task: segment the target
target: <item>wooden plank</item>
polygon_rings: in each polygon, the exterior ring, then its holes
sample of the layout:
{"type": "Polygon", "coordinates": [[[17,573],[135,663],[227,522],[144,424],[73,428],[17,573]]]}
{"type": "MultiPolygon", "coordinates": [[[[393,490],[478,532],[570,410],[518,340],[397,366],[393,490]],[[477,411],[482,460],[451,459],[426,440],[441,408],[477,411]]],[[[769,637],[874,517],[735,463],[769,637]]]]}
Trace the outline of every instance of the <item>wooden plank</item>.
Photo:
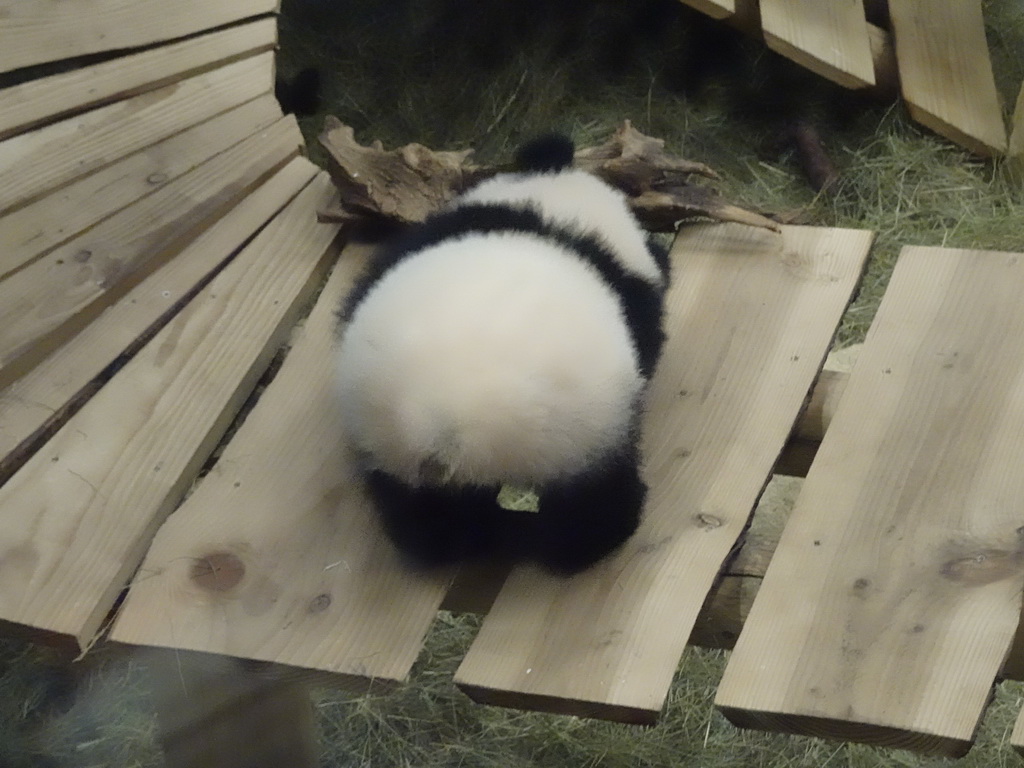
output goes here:
{"type": "Polygon", "coordinates": [[[334,190],[326,174],[319,176],[213,280],[0,489],[0,509],[4,509],[4,524],[0,532],[0,619],[74,636],[82,646],[87,646],[143,556],[153,534],[180,499],[294,323],[294,319],[333,261],[336,227],[315,224],[315,209],[327,204],[334,190]]]}
{"type": "Polygon", "coordinates": [[[940,134],[983,156],[1005,153],[1007,145],[1006,131],[988,52],[980,0],[937,3],[932,0],[889,0],[902,91],[912,118],[940,134]]]}
{"type": "Polygon", "coordinates": [[[186,303],[212,274],[315,176],[317,168],[303,158],[297,158],[252,193],[156,273],[149,276],[23,378],[0,392],[0,486],[17,468],[94,390],[99,376],[110,366],[133,353],[186,303]]]}
{"type": "Polygon", "coordinates": [[[735,12],[735,0],[682,0],[683,3],[713,18],[720,19],[724,19],[732,16],[735,12]]]}
{"type": "Polygon", "coordinates": [[[1008,164],[1018,183],[1024,183],[1024,85],[1023,83],[1016,102],[1013,120],[1013,125],[1008,148],[1008,164]]]}
{"type": "Polygon", "coordinates": [[[119,295],[186,245],[296,153],[301,139],[294,119],[289,117],[235,146],[50,253],[0,283],[0,387],[25,372],[44,355],[83,326],[119,295]]]}
{"type": "Polygon", "coordinates": [[[148,51],[37,80],[30,81],[5,89],[0,104],[0,140],[40,124],[93,107],[138,94],[198,73],[213,66],[256,53],[273,49],[276,42],[276,25],[274,19],[262,19],[246,25],[217,32],[148,51]]]}
{"type": "Polygon", "coordinates": [[[1010,142],[1010,150],[1008,154],[1012,157],[1020,159],[1024,159],[1024,85],[1023,83],[1016,102],[1013,123],[1013,130],[1010,142]]]}
{"type": "Polygon", "coordinates": [[[273,86],[273,54],[268,52],[229,64],[214,71],[190,78],[0,142],[0,212],[25,203],[45,193],[222,112],[271,91],[273,86]]]}
{"type": "Polygon", "coordinates": [[[405,679],[440,603],[451,575],[412,574],[400,564],[392,545],[381,535],[371,506],[346,459],[333,385],[336,308],[365,263],[366,249],[348,248],[281,369],[207,477],[159,531],[112,629],[115,641],[200,650],[334,672],[351,686],[384,685],[405,679]],[[238,576],[236,584],[219,585],[204,576],[205,563],[226,563],[238,576]]]}
{"type": "Polygon", "coordinates": [[[31,65],[99,52],[139,46],[180,37],[277,10],[280,0],[233,0],[229,2],[209,2],[205,0],[77,0],[73,3],[49,2],[26,2],[22,0],[0,0],[0,38],[5,42],[0,51],[0,72],[31,65]]]}
{"type": "Polygon", "coordinates": [[[1018,753],[1024,755],[1024,710],[1022,710],[1015,722],[1010,741],[1011,744],[1018,753]]]}
{"type": "Polygon", "coordinates": [[[765,39],[769,47],[806,68],[847,88],[861,88],[875,84],[872,54],[862,0],[831,0],[825,3],[818,0],[760,0],[760,13],[765,39]]]}
{"type": "Polygon", "coordinates": [[[798,414],[862,270],[872,236],[864,231],[787,227],[781,235],[738,225],[708,225],[683,228],[673,249],[673,285],[668,298],[668,345],[652,385],[644,440],[645,472],[651,490],[642,527],[617,555],[572,579],[559,579],[529,566],[513,570],[456,676],[456,682],[474,698],[491,703],[598,716],[634,722],[652,722],[657,717],[698,612],[723,563],[740,535],[798,414]]]}
{"type": "Polygon", "coordinates": [[[120,210],[152,193],[193,169],[204,161],[254,133],[267,127],[282,116],[275,98],[268,94],[228,111],[122,159],[96,173],[84,177],[48,196],[43,197],[0,218],[0,280],[29,263],[34,259],[120,210]]]}
{"type": "Polygon", "coordinates": [[[905,247],[829,429],[823,441],[719,688],[717,703],[736,724],[824,735],[952,755],[968,749],[1019,620],[1023,561],[1019,501],[1024,492],[1024,312],[1019,299],[1024,287],[1024,254],[905,247]]]}

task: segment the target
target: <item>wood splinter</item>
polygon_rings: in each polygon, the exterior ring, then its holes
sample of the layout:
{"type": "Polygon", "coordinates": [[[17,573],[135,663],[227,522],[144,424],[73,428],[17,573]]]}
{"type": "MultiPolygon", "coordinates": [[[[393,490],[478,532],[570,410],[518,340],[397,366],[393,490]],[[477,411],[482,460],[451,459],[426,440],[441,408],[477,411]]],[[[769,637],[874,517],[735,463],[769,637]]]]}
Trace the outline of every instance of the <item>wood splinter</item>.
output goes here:
{"type": "MultiPolygon", "coordinates": [[[[328,170],[340,194],[336,205],[318,212],[322,222],[343,223],[377,219],[399,224],[418,222],[475,183],[511,168],[507,165],[481,166],[470,161],[473,150],[438,152],[417,143],[386,152],[379,140],[366,147],[356,141],[352,127],[329,115],[319,141],[328,152],[328,170]]],[[[698,217],[742,223],[778,231],[778,225],[772,220],[724,201],[714,189],[691,182],[694,175],[717,179],[717,174],[706,165],[671,156],[664,148],[664,140],[643,135],[627,120],[605,143],[580,149],[575,153],[576,166],[604,179],[627,194],[632,210],[647,230],[671,233],[681,220],[698,217]]]]}

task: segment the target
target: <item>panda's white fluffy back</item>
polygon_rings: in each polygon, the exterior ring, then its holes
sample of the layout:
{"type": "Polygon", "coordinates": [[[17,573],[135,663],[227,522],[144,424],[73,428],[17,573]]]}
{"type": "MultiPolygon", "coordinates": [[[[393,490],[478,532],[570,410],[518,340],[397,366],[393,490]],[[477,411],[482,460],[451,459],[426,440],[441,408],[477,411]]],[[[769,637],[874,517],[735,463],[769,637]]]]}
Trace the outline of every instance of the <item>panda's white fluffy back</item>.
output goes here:
{"type": "Polygon", "coordinates": [[[605,241],[625,270],[655,284],[663,284],[664,276],[651,255],[645,236],[638,226],[622,193],[584,171],[570,170],[555,173],[503,174],[483,182],[459,198],[455,204],[492,203],[533,207],[547,220],[575,228],[605,241]]]}
{"type": "Polygon", "coordinates": [[[473,234],[426,249],[389,270],[359,304],[343,334],[338,375],[342,411],[349,444],[369,465],[386,471],[412,485],[435,482],[540,484],[576,473],[619,443],[626,433],[644,382],[637,370],[637,358],[616,296],[591,266],[557,245],[529,233],[473,234]]]}

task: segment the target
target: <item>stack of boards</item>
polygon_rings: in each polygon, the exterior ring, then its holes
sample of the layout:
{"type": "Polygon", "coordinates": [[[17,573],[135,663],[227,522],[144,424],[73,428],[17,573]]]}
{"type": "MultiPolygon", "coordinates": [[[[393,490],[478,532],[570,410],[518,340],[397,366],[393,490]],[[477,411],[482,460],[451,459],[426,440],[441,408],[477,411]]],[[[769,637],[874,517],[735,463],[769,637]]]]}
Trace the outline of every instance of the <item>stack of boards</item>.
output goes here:
{"type": "Polygon", "coordinates": [[[812,71],[850,89],[874,87],[879,79],[898,81],[905,102],[914,120],[982,156],[1005,155],[1024,160],[1024,86],[1018,99],[1014,119],[1016,127],[1008,143],[1004,118],[1005,106],[1000,101],[993,76],[982,13],[982,0],[886,0],[892,33],[866,21],[865,0],[681,0],[688,5],[764,39],[769,47],[812,71]]]}
{"type": "MultiPolygon", "coordinates": [[[[72,638],[85,650],[95,641],[189,650],[262,661],[367,689],[404,681],[456,574],[412,574],[394,557],[346,460],[330,380],[336,308],[369,258],[365,248],[340,246],[338,228],[315,221],[333,193],[328,179],[300,155],[300,134],[273,101],[274,2],[139,1],[91,0],[89,5],[0,0],[0,68],[21,81],[0,91],[0,614],[4,627],[72,638]],[[51,72],[35,66],[57,58],[68,65],[51,72]]],[[[1020,254],[906,248],[723,679],[717,702],[735,723],[958,754],[967,748],[1016,633],[1024,571],[1021,461],[1024,456],[1024,255],[1020,254]]],[[[810,391],[865,264],[873,235],[863,231],[788,226],[779,234],[732,224],[686,227],[675,240],[666,353],[653,383],[644,444],[651,499],[642,528],[620,553],[578,577],[562,580],[526,566],[511,570],[455,678],[461,688],[482,702],[646,723],[655,722],[701,607],[737,544],[810,391]]]]}

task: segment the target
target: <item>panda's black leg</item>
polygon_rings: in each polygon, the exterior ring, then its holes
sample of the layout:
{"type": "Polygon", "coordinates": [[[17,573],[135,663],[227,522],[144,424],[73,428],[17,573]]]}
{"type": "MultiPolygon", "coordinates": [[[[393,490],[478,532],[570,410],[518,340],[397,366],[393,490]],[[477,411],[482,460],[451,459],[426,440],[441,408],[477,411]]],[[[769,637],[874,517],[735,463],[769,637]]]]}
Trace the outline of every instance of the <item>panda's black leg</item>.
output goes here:
{"type": "Polygon", "coordinates": [[[503,533],[503,512],[496,503],[498,487],[413,487],[382,471],[370,471],[365,476],[366,485],[374,502],[386,533],[395,546],[416,566],[434,567],[490,555],[499,550],[503,533]]]}
{"type": "Polygon", "coordinates": [[[615,550],[635,532],[639,524],[647,490],[641,477],[638,457],[632,453],[608,463],[599,469],[543,489],[533,537],[533,558],[554,572],[571,574],[587,568],[615,550]]]}

